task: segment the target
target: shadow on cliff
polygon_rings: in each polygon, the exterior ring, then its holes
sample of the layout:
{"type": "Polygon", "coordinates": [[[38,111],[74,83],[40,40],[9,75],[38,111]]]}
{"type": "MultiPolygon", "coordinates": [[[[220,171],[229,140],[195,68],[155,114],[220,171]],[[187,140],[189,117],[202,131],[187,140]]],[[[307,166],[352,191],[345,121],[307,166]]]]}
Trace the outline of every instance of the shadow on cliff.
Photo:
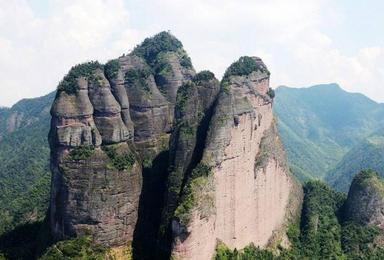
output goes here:
{"type": "Polygon", "coordinates": [[[10,231],[0,235],[0,260],[4,255],[5,259],[14,259],[27,260],[38,259],[43,253],[53,242],[47,221],[43,220],[44,221],[39,221],[20,225],[10,231]]]}
{"type": "Polygon", "coordinates": [[[168,176],[168,170],[169,153],[168,151],[164,151],[155,158],[152,163],[152,168],[143,168],[143,185],[139,205],[138,220],[135,228],[132,246],[133,248],[133,259],[156,259],[163,258],[156,255],[157,251],[159,229],[160,225],[162,212],[164,205],[164,193],[166,189],[166,183],[168,176]]]}

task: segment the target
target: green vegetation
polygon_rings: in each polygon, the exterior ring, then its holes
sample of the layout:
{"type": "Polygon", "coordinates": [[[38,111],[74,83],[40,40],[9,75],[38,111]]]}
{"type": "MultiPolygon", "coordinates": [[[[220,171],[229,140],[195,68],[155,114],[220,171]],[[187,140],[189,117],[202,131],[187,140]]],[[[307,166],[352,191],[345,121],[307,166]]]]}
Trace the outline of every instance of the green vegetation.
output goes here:
{"type": "Polygon", "coordinates": [[[304,256],[318,258],[340,258],[343,254],[341,246],[341,226],[338,220],[339,210],[344,202],[345,198],[343,194],[333,191],[326,185],[318,181],[313,181],[304,186],[304,200],[302,216],[301,239],[301,251],[304,256]]]}
{"type": "Polygon", "coordinates": [[[203,163],[199,163],[192,172],[192,176],[191,174],[192,180],[193,178],[204,177],[208,177],[211,173],[212,167],[207,165],[203,163]]]}
{"type": "Polygon", "coordinates": [[[375,187],[376,189],[384,192],[384,183],[380,178],[377,172],[374,171],[370,169],[366,169],[368,170],[363,170],[360,172],[355,176],[353,181],[356,183],[357,183],[363,187],[361,188],[364,188],[368,186],[375,187]]]}
{"type": "Polygon", "coordinates": [[[164,77],[164,78],[172,75],[171,72],[172,74],[172,66],[167,62],[162,62],[157,66],[156,71],[156,73],[161,76],[164,77]]]}
{"type": "Polygon", "coordinates": [[[201,84],[202,81],[208,81],[214,79],[215,77],[214,73],[211,72],[207,70],[204,70],[196,74],[193,78],[193,82],[197,84],[197,85],[201,84]]]}
{"type": "Polygon", "coordinates": [[[196,87],[195,83],[191,82],[193,81],[188,81],[178,89],[177,94],[175,110],[181,112],[181,113],[184,112],[187,103],[193,92],[196,87]]]}
{"type": "MultiPolygon", "coordinates": [[[[125,79],[128,84],[133,84],[137,82],[138,81],[144,80],[145,81],[151,74],[150,70],[148,69],[134,69],[132,68],[127,71],[125,75],[125,79]]],[[[141,84],[143,85],[147,84],[145,83],[146,84],[141,84]]]]}
{"type": "Polygon", "coordinates": [[[35,259],[42,254],[45,248],[49,246],[52,240],[48,227],[47,223],[42,221],[38,221],[30,224],[25,224],[17,226],[16,228],[4,234],[0,235],[0,256],[3,255],[5,259],[22,259],[24,260],[35,259]]]}
{"type": "Polygon", "coordinates": [[[217,246],[215,260],[246,260],[257,259],[270,260],[274,259],[274,255],[270,251],[266,250],[263,250],[257,247],[256,247],[252,244],[244,248],[243,250],[239,251],[235,249],[233,251],[226,247],[223,243],[219,243],[217,246]]]}
{"type": "Polygon", "coordinates": [[[257,157],[255,161],[254,168],[255,170],[262,169],[266,168],[270,158],[273,158],[278,161],[281,167],[285,169],[288,168],[285,156],[284,149],[280,141],[275,138],[278,134],[277,129],[274,124],[271,128],[264,132],[264,135],[261,140],[259,146],[259,151],[257,157]]]}
{"type": "Polygon", "coordinates": [[[85,160],[91,157],[94,153],[94,151],[95,151],[93,146],[89,146],[84,145],[80,146],[79,146],[72,149],[69,154],[70,159],[77,161],[84,160],[85,160]]]}
{"type": "Polygon", "coordinates": [[[363,226],[352,222],[348,222],[343,225],[341,236],[342,247],[347,259],[384,259],[384,249],[375,244],[375,239],[380,233],[379,229],[373,226],[363,226]]]}
{"type": "Polygon", "coordinates": [[[275,96],[275,91],[271,88],[269,88],[267,92],[267,94],[272,100],[275,96]]]}
{"type": "Polygon", "coordinates": [[[231,64],[231,65],[226,71],[223,78],[223,81],[228,81],[231,76],[245,76],[250,74],[255,71],[260,71],[264,73],[268,73],[269,75],[269,72],[266,67],[259,64],[256,61],[253,57],[243,56],[239,58],[239,60],[231,64]]]}
{"type": "Polygon", "coordinates": [[[188,138],[193,137],[196,133],[197,130],[195,126],[192,126],[185,122],[180,125],[180,135],[181,135],[188,138]]]}
{"type": "Polygon", "coordinates": [[[93,78],[92,74],[95,69],[102,69],[103,71],[103,65],[102,65],[97,61],[90,61],[92,62],[88,62],[81,64],[77,65],[71,68],[69,72],[63,79],[59,84],[58,89],[58,91],[64,91],[69,94],[75,94],[78,90],[77,79],[80,77],[84,77],[92,80],[93,78]]]}
{"type": "Polygon", "coordinates": [[[375,145],[380,148],[380,142],[374,138],[369,143],[363,144],[355,151],[343,160],[343,164],[337,165],[346,153],[358,145],[383,125],[384,117],[384,106],[375,102],[360,94],[344,92],[337,84],[328,84],[315,86],[308,88],[296,88],[280,87],[275,89],[276,95],[273,106],[274,112],[277,117],[279,132],[287,152],[290,167],[295,175],[302,181],[310,179],[321,179],[325,180],[338,190],[347,191],[354,174],[364,168],[372,168],[383,174],[384,167],[381,159],[384,153],[378,149],[372,149],[375,145]]]}
{"type": "Polygon", "coordinates": [[[363,169],[372,169],[379,173],[382,176],[384,176],[384,143],[381,141],[384,137],[384,133],[383,129],[381,129],[375,133],[364,140],[360,143],[356,145],[345,155],[332,171],[328,174],[327,180],[332,186],[339,190],[347,192],[350,184],[355,174],[363,169]]]}
{"type": "Polygon", "coordinates": [[[22,100],[4,112],[7,112],[0,115],[0,151],[0,235],[22,224],[42,220],[45,216],[48,205],[49,199],[50,170],[49,169],[49,150],[47,137],[50,124],[49,108],[55,96],[55,92],[46,96],[38,98],[22,100]],[[17,123],[11,133],[7,131],[6,123],[11,116],[15,114],[22,117],[18,125],[17,123]]]}
{"type": "Polygon", "coordinates": [[[228,81],[222,81],[220,87],[221,85],[221,91],[227,94],[231,93],[230,92],[230,85],[228,81]]]}
{"type": "Polygon", "coordinates": [[[151,74],[150,70],[146,68],[140,69],[132,69],[134,68],[130,69],[125,73],[125,80],[128,84],[132,86],[136,84],[137,84],[137,86],[145,91],[145,92],[150,93],[151,91],[149,86],[147,82],[147,79],[151,74]]]}
{"type": "Polygon", "coordinates": [[[116,78],[119,70],[120,68],[120,64],[118,60],[116,58],[115,60],[111,60],[107,62],[104,66],[104,72],[105,74],[107,79],[110,80],[116,78]]]}
{"type": "Polygon", "coordinates": [[[58,260],[75,259],[82,260],[80,259],[89,260],[101,260],[105,259],[105,256],[107,252],[107,249],[101,246],[94,245],[91,238],[86,236],[68,240],[60,241],[48,248],[47,250],[41,258],[38,259],[43,260],[58,260]]]}
{"type": "Polygon", "coordinates": [[[152,167],[152,159],[150,158],[144,158],[142,162],[142,164],[144,168],[148,168],[148,169],[152,167]]]}
{"type": "Polygon", "coordinates": [[[384,248],[376,242],[376,238],[384,235],[382,231],[373,226],[364,226],[351,222],[343,222],[342,215],[342,211],[345,200],[345,195],[335,191],[323,183],[316,181],[310,181],[304,187],[304,201],[300,225],[292,223],[288,228],[287,235],[291,243],[291,247],[287,249],[278,248],[280,254],[277,254],[265,249],[260,249],[252,245],[247,247],[242,250],[229,250],[224,244],[218,244],[216,251],[216,260],[261,259],[383,259],[384,255],[384,248]]]}
{"type": "Polygon", "coordinates": [[[192,62],[189,56],[184,52],[183,52],[180,58],[180,65],[185,68],[191,69],[192,67],[192,62]]]}
{"type": "MultiPolygon", "coordinates": [[[[147,64],[153,65],[159,53],[166,52],[177,52],[178,50],[183,48],[182,43],[172,35],[168,32],[164,31],[152,37],[146,39],[138,46],[133,50],[132,54],[142,57],[149,63],[147,64]]],[[[184,63],[188,64],[188,61],[184,61],[184,63]]]]}
{"type": "Polygon", "coordinates": [[[211,173],[211,167],[202,163],[199,163],[192,172],[191,176],[183,190],[181,198],[178,207],[176,208],[174,216],[178,218],[181,224],[185,225],[188,223],[190,216],[190,210],[195,207],[199,197],[200,193],[204,188],[207,183],[207,178],[211,173]]]}
{"type": "Polygon", "coordinates": [[[103,149],[110,159],[114,168],[120,171],[128,170],[132,167],[135,162],[135,156],[130,152],[124,152],[121,154],[119,154],[116,147],[112,145],[110,146],[104,146],[103,149]]]}

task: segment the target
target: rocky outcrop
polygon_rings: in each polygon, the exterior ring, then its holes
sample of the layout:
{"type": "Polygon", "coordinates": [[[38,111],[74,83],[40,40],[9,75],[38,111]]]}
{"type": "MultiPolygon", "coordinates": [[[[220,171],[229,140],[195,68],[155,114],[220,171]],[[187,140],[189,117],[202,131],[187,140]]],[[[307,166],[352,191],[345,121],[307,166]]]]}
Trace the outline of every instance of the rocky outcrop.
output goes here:
{"type": "Polygon", "coordinates": [[[384,183],[376,173],[370,170],[364,170],[355,176],[351,185],[345,205],[345,217],[347,220],[351,220],[364,225],[375,225],[384,231],[384,183]]]}
{"type": "Polygon", "coordinates": [[[299,207],[301,191],[288,169],[283,149],[276,130],[272,112],[273,91],[269,87],[269,72],[261,59],[254,57],[242,57],[228,68],[221,83],[208,70],[195,74],[190,60],[179,41],[168,33],[164,32],[146,40],[129,54],[110,61],[104,65],[93,61],[73,67],[60,84],[51,111],[52,118],[50,134],[52,182],[49,219],[52,232],[56,240],[82,235],[91,235],[94,242],[108,247],[125,246],[136,236],[132,244],[134,256],[139,259],[156,258],[157,245],[177,259],[211,259],[214,255],[216,245],[219,240],[231,248],[242,248],[253,242],[257,246],[284,245],[284,236],[287,224],[299,207]]]}
{"type": "Polygon", "coordinates": [[[263,247],[268,246],[271,241],[276,241],[275,236],[281,233],[290,217],[296,213],[300,204],[301,190],[295,180],[289,172],[286,162],[285,155],[275,127],[272,111],[272,99],[268,96],[269,86],[269,72],[259,58],[242,57],[239,61],[231,65],[228,69],[221,84],[221,90],[218,95],[213,114],[209,121],[209,129],[201,151],[201,159],[197,165],[185,179],[178,205],[175,211],[171,226],[173,237],[172,255],[177,259],[211,259],[214,255],[217,241],[221,241],[231,248],[242,248],[251,243],[263,247]]]}
{"type": "Polygon", "coordinates": [[[111,61],[104,65],[94,61],[78,65],[72,68],[59,85],[56,97],[51,108],[51,128],[49,136],[51,151],[51,165],[52,175],[50,213],[50,224],[53,235],[57,240],[79,235],[90,234],[95,242],[109,246],[123,245],[132,240],[135,227],[137,221],[140,196],[142,192],[142,167],[150,165],[152,160],[163,150],[167,150],[169,137],[172,127],[176,95],[178,88],[195,74],[189,58],[184,51],[180,42],[168,33],[164,32],[147,39],[130,54],[111,61]]]}
{"type": "Polygon", "coordinates": [[[193,170],[201,159],[201,149],[203,149],[205,140],[209,125],[209,121],[212,115],[217,96],[220,89],[219,81],[215,78],[214,74],[208,71],[202,71],[195,76],[193,80],[183,85],[178,92],[175,111],[174,130],[171,135],[170,150],[170,172],[168,178],[166,200],[167,204],[165,208],[163,219],[164,226],[168,223],[177,206],[183,186],[193,170]]]}
{"type": "Polygon", "coordinates": [[[97,63],[87,63],[73,68],[60,84],[51,112],[52,116],[50,137],[52,181],[51,188],[50,223],[54,238],[61,239],[80,235],[91,234],[96,242],[106,245],[118,245],[131,240],[137,217],[137,211],[141,189],[141,166],[133,148],[131,144],[127,142],[130,138],[130,133],[123,121],[121,115],[121,106],[112,94],[110,85],[104,74],[103,67],[97,63]]]}

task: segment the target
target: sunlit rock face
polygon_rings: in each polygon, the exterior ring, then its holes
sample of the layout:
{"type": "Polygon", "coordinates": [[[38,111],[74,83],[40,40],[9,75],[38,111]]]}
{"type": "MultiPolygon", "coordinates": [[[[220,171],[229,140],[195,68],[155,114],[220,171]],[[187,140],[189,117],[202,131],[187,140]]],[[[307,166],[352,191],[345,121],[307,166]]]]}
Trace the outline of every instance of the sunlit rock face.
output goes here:
{"type": "Polygon", "coordinates": [[[287,223],[299,208],[301,195],[301,189],[288,170],[285,154],[279,139],[273,118],[271,98],[268,94],[269,90],[269,72],[261,60],[253,57],[242,57],[239,61],[231,65],[221,83],[221,89],[216,98],[201,151],[201,160],[191,172],[184,173],[184,186],[171,224],[173,236],[172,256],[178,259],[212,259],[218,241],[224,242],[229,248],[243,248],[251,243],[262,247],[269,246],[273,241],[285,239],[276,239],[277,236],[283,236],[287,223]]]}
{"type": "Polygon", "coordinates": [[[300,206],[301,189],[289,172],[272,114],[273,94],[269,86],[270,73],[261,59],[254,57],[242,57],[228,68],[220,83],[210,71],[195,72],[191,62],[179,41],[165,31],[145,40],[130,53],[103,64],[90,62],[73,67],[59,85],[51,111],[52,116],[50,134],[52,180],[49,219],[53,236],[58,240],[84,235],[91,236],[94,242],[108,247],[125,246],[132,241],[137,259],[145,258],[154,259],[160,255],[173,257],[177,259],[212,259],[218,240],[232,248],[242,248],[252,243],[260,247],[284,245],[286,227],[300,206]]]}

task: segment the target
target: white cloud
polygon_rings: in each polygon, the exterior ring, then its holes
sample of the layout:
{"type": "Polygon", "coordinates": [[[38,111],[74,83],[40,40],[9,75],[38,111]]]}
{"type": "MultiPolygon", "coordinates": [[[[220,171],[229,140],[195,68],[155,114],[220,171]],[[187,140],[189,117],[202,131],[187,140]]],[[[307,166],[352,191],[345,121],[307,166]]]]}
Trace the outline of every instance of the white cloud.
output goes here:
{"type": "Polygon", "coordinates": [[[256,55],[264,59],[272,73],[272,85],[308,86],[319,83],[338,82],[348,90],[362,92],[377,100],[384,101],[384,93],[380,85],[384,80],[384,46],[373,46],[367,45],[354,53],[346,53],[328,33],[329,29],[345,21],[348,14],[329,0],[273,0],[269,1],[253,0],[197,0],[193,1],[175,0],[152,0],[148,1],[136,0],[51,0],[47,13],[42,16],[36,14],[27,0],[8,1],[0,0],[0,70],[3,74],[0,78],[0,105],[9,105],[24,97],[38,96],[53,90],[59,81],[73,64],[96,58],[103,62],[127,52],[146,37],[162,30],[171,30],[184,44],[198,70],[210,69],[220,78],[228,65],[242,55],[256,55]]]}
{"type": "Polygon", "coordinates": [[[22,98],[42,95],[54,90],[60,80],[74,64],[93,59],[105,61],[121,54],[122,49],[117,49],[113,42],[118,42],[121,33],[127,41],[126,48],[131,48],[136,41],[137,34],[132,33],[129,40],[130,32],[124,30],[129,27],[129,14],[124,5],[123,1],[84,0],[78,1],[56,0],[52,2],[52,7],[47,17],[41,18],[36,15],[27,1],[8,1],[0,0],[0,69],[2,73],[0,80],[0,105],[9,105],[22,98]]]}

